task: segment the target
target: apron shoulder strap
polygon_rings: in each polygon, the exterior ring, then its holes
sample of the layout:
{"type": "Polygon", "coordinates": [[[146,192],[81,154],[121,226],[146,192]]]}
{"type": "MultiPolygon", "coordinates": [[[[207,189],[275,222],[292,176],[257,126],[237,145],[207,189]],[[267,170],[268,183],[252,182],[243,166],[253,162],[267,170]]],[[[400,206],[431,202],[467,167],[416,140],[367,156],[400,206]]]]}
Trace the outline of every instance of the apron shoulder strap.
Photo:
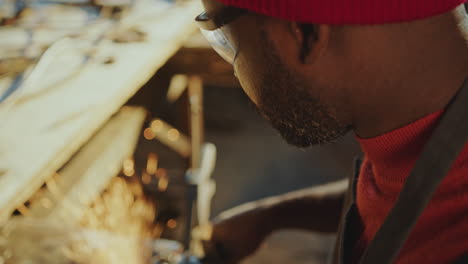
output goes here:
{"type": "Polygon", "coordinates": [[[403,188],[394,207],[362,256],[360,264],[393,263],[408,237],[415,224],[434,194],[441,182],[448,173],[457,157],[465,145],[468,139],[468,78],[450,104],[447,109],[429,141],[425,146],[421,156],[416,163],[403,188]]]}
{"type": "Polygon", "coordinates": [[[464,264],[468,263],[468,254],[466,254],[460,258],[456,261],[451,264],[464,264]]]}

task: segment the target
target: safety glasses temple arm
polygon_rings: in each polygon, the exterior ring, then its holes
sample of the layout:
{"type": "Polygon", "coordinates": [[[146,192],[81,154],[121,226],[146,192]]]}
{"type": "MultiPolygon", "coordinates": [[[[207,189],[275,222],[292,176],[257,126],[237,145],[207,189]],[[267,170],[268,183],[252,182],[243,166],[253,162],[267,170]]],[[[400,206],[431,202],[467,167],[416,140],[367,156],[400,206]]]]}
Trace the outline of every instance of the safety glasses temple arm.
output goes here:
{"type": "Polygon", "coordinates": [[[195,20],[200,28],[211,31],[218,29],[222,27],[236,19],[240,16],[248,12],[247,10],[233,7],[227,7],[218,13],[212,16],[208,15],[206,12],[202,12],[199,16],[197,16],[195,20]]]}

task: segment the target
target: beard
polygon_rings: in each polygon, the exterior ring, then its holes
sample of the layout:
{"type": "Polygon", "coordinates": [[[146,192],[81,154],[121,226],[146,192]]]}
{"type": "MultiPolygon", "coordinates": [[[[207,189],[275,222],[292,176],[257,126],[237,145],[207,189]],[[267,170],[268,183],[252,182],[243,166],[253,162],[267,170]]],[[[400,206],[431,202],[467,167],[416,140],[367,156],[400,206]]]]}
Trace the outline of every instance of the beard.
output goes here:
{"type": "Polygon", "coordinates": [[[271,44],[266,44],[264,50],[269,52],[263,56],[267,59],[267,68],[262,76],[260,88],[257,90],[258,98],[258,102],[257,111],[266,118],[285,140],[289,144],[301,148],[333,142],[344,135],[351,130],[351,126],[343,123],[333,114],[335,112],[333,108],[321,102],[319,98],[311,95],[311,90],[306,81],[293,74],[280,59],[271,44]]]}

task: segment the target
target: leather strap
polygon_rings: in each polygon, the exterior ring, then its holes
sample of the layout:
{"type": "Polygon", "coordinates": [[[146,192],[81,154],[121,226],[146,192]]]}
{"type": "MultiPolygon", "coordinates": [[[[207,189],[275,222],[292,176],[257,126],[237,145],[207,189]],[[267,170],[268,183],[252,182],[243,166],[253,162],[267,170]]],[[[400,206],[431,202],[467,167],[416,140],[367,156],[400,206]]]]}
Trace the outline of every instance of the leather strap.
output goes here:
{"type": "Polygon", "coordinates": [[[451,264],[464,264],[468,263],[468,254],[467,254],[463,256],[456,261],[451,264]]]}
{"type": "Polygon", "coordinates": [[[397,257],[415,224],[436,191],[441,182],[448,173],[457,157],[463,148],[468,139],[468,79],[466,79],[462,87],[449,105],[447,109],[429,141],[425,146],[421,156],[416,163],[414,168],[407,180],[394,207],[371,243],[363,255],[360,262],[362,264],[378,264],[392,263],[397,257]]]}

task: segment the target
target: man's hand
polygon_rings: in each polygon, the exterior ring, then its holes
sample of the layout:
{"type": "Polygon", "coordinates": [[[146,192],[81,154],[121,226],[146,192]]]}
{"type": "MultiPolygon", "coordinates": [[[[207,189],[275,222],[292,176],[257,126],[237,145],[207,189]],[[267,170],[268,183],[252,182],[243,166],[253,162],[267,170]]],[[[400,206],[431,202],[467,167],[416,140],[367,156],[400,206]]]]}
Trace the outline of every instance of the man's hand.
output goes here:
{"type": "Polygon", "coordinates": [[[216,264],[237,264],[241,260],[253,254],[265,239],[269,235],[274,231],[287,228],[308,230],[314,232],[331,233],[337,231],[348,183],[346,179],[337,182],[284,194],[280,196],[272,197],[240,206],[223,213],[214,220],[212,230],[211,239],[204,244],[207,261],[203,263],[216,264]]]}
{"type": "Polygon", "coordinates": [[[265,239],[273,230],[270,212],[267,208],[264,208],[255,203],[250,203],[230,210],[223,213],[214,220],[211,240],[204,243],[205,250],[208,262],[211,258],[213,263],[222,264],[237,264],[243,259],[253,254],[265,239]]]}

